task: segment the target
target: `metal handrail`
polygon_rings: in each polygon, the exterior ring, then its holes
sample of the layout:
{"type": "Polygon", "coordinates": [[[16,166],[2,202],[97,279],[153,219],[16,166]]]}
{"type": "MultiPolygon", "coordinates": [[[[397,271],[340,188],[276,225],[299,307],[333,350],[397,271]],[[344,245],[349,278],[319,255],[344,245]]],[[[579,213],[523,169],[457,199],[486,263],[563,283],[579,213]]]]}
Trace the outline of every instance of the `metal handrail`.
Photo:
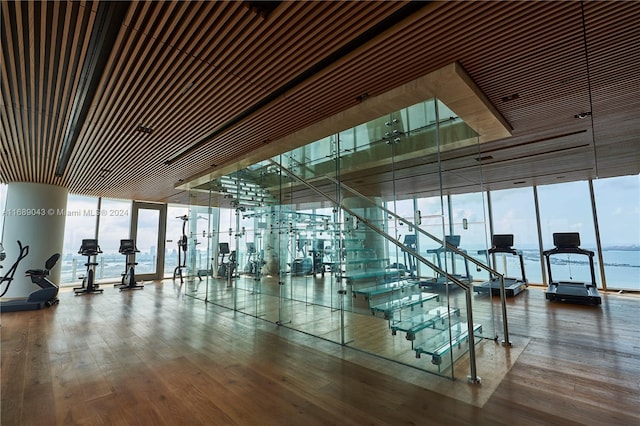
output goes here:
{"type": "Polygon", "coordinates": [[[368,220],[340,203],[328,194],[310,184],[287,168],[271,159],[268,160],[290,176],[321,196],[341,207],[342,209],[358,219],[359,221],[403,250],[414,256],[420,261],[424,263],[466,291],[465,293],[468,321],[467,320],[469,348],[470,370],[470,375],[467,380],[471,383],[479,383],[480,379],[477,375],[475,348],[475,337],[473,327],[472,298],[472,287],[446,272],[422,256],[417,252],[406,246],[402,243],[373,224],[368,220]]]}
{"type": "MultiPolygon", "coordinates": [[[[489,272],[490,276],[497,276],[500,282],[500,293],[501,305],[504,339],[502,343],[506,346],[512,346],[509,337],[506,303],[506,291],[504,287],[504,275],[487,265],[470,256],[465,252],[433,235],[410,221],[398,215],[394,212],[384,207],[379,205],[368,197],[362,194],[356,190],[343,183],[327,175],[326,174],[325,178],[338,185],[382,210],[389,215],[400,221],[408,226],[415,228],[418,232],[428,237],[474,264],[478,267],[483,269],[489,272]]],[[[407,247],[403,245],[402,250],[408,251],[407,247]]],[[[433,267],[431,263],[427,262],[430,267],[433,267]]],[[[302,182],[307,185],[311,185],[305,182],[302,182]]]]}

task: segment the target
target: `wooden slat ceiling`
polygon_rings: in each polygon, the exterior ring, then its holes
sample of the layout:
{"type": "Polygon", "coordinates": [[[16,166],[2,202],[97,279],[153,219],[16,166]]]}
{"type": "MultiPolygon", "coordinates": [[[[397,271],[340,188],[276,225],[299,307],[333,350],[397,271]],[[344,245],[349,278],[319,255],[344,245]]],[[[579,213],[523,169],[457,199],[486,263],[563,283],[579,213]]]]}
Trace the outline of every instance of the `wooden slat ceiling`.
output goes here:
{"type": "MultiPolygon", "coordinates": [[[[448,153],[444,158],[445,182],[451,192],[477,190],[479,175],[487,188],[496,189],[524,185],[640,173],[640,2],[284,2],[15,2],[2,0],[0,28],[2,56],[0,89],[2,94],[0,176],[1,182],[24,181],[67,186],[72,193],[153,201],[188,202],[187,192],[175,188],[177,183],[230,162],[266,143],[271,143],[351,107],[454,62],[460,63],[513,129],[513,136],[476,147],[448,153]],[[68,163],[56,174],[64,143],[72,145],[68,163]],[[481,175],[477,158],[484,151],[493,158],[483,162],[481,175]],[[574,115],[590,111],[593,115],[581,120],[574,115]],[[140,126],[151,129],[150,134],[135,130],[140,126]]],[[[404,186],[428,195],[434,158],[422,158],[395,166],[404,186]]],[[[352,176],[371,191],[389,187],[389,170],[352,176]]]]}

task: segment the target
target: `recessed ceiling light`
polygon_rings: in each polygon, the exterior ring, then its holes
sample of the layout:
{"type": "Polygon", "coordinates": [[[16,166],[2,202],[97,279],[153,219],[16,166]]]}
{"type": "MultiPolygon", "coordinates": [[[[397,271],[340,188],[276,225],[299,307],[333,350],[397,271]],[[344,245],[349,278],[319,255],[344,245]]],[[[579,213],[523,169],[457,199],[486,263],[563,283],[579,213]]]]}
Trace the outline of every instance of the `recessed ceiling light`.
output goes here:
{"type": "Polygon", "coordinates": [[[519,98],[518,92],[508,96],[503,97],[502,100],[504,102],[506,102],[514,100],[519,98]]]}
{"type": "Polygon", "coordinates": [[[140,125],[136,127],[136,131],[143,132],[141,133],[151,134],[152,130],[152,128],[146,126],[140,125]]]}
{"type": "Polygon", "coordinates": [[[580,113],[575,115],[574,117],[577,119],[584,119],[590,116],[591,116],[591,112],[582,112],[580,113]]]}

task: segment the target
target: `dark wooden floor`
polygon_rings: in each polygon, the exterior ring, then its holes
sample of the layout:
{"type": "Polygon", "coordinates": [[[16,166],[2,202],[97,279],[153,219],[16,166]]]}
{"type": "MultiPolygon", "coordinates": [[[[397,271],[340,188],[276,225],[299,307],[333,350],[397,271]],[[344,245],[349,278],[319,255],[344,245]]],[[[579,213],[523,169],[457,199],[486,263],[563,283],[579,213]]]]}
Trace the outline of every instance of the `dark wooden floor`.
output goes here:
{"type": "MultiPolygon", "coordinates": [[[[533,288],[509,302],[510,326],[515,341],[525,342],[516,361],[482,406],[469,404],[461,398],[448,397],[420,385],[421,380],[445,380],[426,373],[418,380],[401,365],[387,365],[381,370],[379,359],[263,321],[184,297],[173,283],[147,284],[142,291],[121,293],[106,287],[103,295],[75,296],[68,291],[62,292],[60,306],[41,311],[1,314],[1,425],[326,425],[450,425],[463,424],[496,425],[640,425],[640,297],[629,295],[605,295],[601,308],[546,303],[542,289],[533,288]]],[[[446,385],[469,394],[469,385],[461,379],[446,385]]],[[[488,391],[479,386],[477,392],[488,391]]]]}

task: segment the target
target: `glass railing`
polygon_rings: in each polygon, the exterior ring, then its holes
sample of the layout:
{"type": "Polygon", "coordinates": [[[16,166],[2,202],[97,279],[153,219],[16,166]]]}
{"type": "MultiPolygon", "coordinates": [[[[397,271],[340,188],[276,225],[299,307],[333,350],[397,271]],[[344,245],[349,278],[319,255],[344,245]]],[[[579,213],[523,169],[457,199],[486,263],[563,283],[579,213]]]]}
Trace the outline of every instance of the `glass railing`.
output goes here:
{"type": "MultiPolygon", "coordinates": [[[[471,271],[489,270],[486,265],[452,244],[445,244],[444,214],[438,232],[430,233],[420,227],[420,212],[408,211],[401,164],[426,156],[435,157],[451,148],[477,143],[477,135],[452,113],[438,114],[437,108],[447,108],[435,101],[428,101],[328,137],[212,181],[208,187],[209,205],[231,208],[231,216],[220,215],[218,228],[205,231],[212,267],[196,277],[185,291],[188,295],[413,367],[454,378],[457,359],[464,356],[471,360],[465,369],[476,382],[475,346],[488,339],[497,339],[496,326],[500,321],[490,298],[473,298],[471,271]],[[421,237],[442,245],[440,249],[420,249],[421,237]],[[459,270],[460,258],[465,267],[459,270]]],[[[508,343],[508,332],[504,321],[505,339],[508,343]]]]}
{"type": "MultiPolygon", "coordinates": [[[[402,333],[410,344],[410,351],[415,359],[426,355],[431,356],[431,365],[418,367],[454,376],[453,364],[460,357],[469,353],[471,380],[476,380],[475,344],[485,338],[496,339],[492,300],[485,298],[473,304],[471,278],[467,267],[466,274],[456,274],[449,270],[446,262],[434,264],[409,245],[399,241],[383,229],[388,219],[393,219],[437,241],[438,239],[415,225],[344,185],[340,185],[343,196],[347,194],[350,206],[340,205],[331,196],[312,186],[280,164],[282,171],[330,201],[344,212],[343,233],[344,254],[337,265],[336,280],[340,281],[339,293],[343,299],[339,308],[349,313],[341,343],[403,363],[415,364],[408,359],[407,349],[386,344],[377,349],[390,329],[392,337],[402,333]],[[383,244],[374,242],[377,236],[393,245],[425,270],[433,271],[433,276],[427,277],[389,263],[389,258],[381,257],[383,244]],[[360,330],[357,323],[368,322],[360,317],[374,316],[387,322],[386,332],[379,329],[382,335],[372,339],[370,325],[360,330]],[[352,205],[357,197],[358,207],[352,205]],[[462,294],[457,294],[456,289],[462,290],[462,294]]],[[[467,261],[496,275],[500,275],[449,243],[443,244],[443,249],[437,252],[438,257],[454,253],[467,261]]],[[[505,342],[509,340],[504,316],[505,342]]]]}

